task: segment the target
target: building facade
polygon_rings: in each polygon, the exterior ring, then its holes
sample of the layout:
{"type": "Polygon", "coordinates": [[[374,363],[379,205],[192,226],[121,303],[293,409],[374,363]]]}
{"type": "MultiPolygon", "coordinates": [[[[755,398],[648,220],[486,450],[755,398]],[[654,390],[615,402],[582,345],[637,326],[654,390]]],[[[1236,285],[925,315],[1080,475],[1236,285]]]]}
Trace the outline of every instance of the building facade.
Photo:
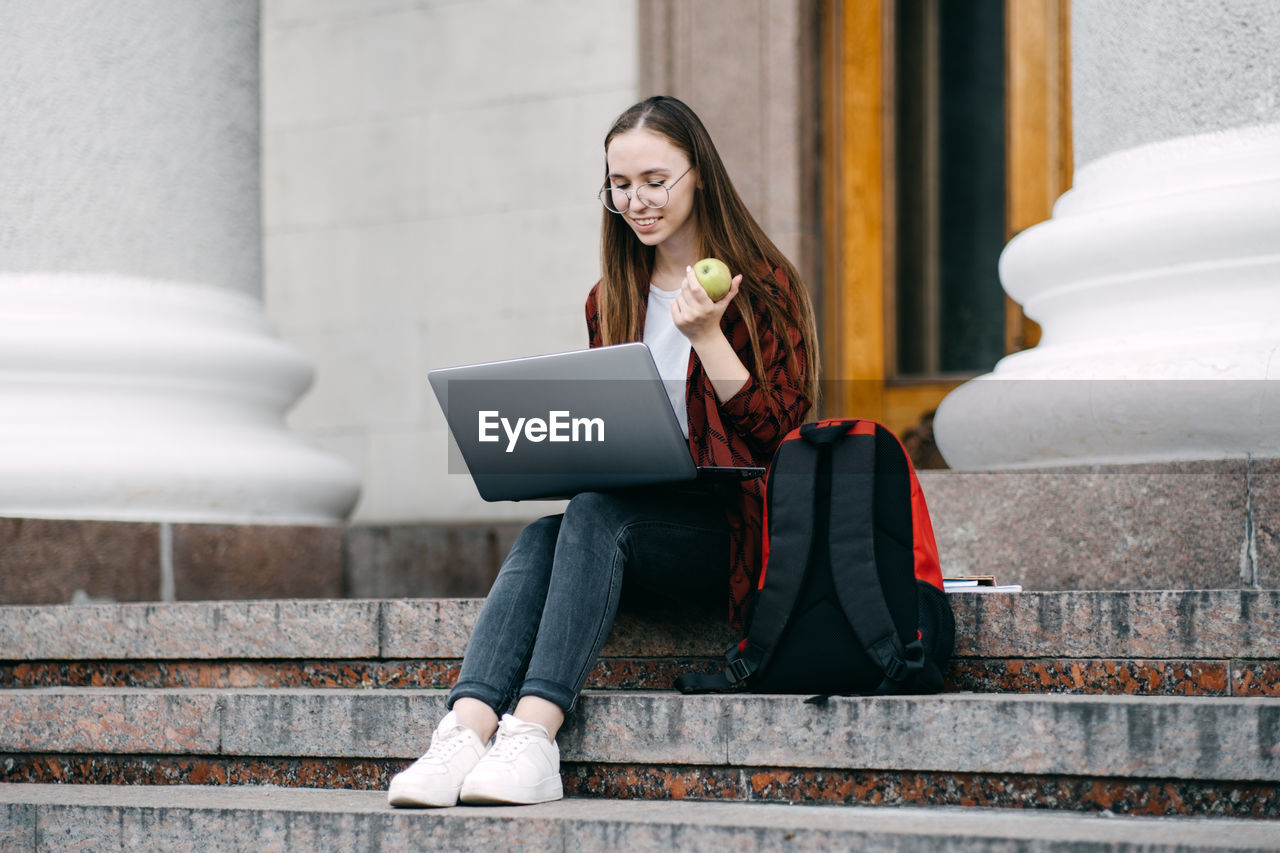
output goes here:
{"type": "MultiPolygon", "coordinates": [[[[184,535],[205,541],[204,571],[229,578],[200,594],[234,595],[237,582],[214,542],[241,541],[240,553],[326,551],[323,595],[475,593],[474,571],[433,587],[443,564],[494,566],[518,525],[558,504],[485,504],[449,457],[447,430],[424,376],[433,367],[585,346],[582,300],[597,276],[603,136],[615,115],[658,91],[684,98],[705,119],[747,204],[799,268],[820,312],[825,413],[877,418],[909,438],[925,466],[944,464],[932,446],[932,411],[945,463],[967,469],[1271,455],[1277,344],[1280,9],[1269,0],[973,0],[967,3],[891,0],[427,0],[246,0],[208,5],[126,0],[107,12],[87,0],[6,2],[0,38],[0,102],[10,120],[0,150],[10,192],[0,198],[1,400],[8,439],[0,449],[0,512],[16,542],[21,519],[138,525],[128,553],[158,551],[161,596],[182,597],[184,535]],[[1171,434],[1153,451],[1152,427],[1205,400],[1220,417],[1190,444],[1171,434]],[[1112,392],[1099,427],[1099,388],[1112,392]]],[[[89,595],[154,598],[154,587],[87,586],[89,595]]],[[[307,594],[302,582],[244,594],[307,594]]],[[[86,587],[72,578],[51,596],[86,587]]]]}

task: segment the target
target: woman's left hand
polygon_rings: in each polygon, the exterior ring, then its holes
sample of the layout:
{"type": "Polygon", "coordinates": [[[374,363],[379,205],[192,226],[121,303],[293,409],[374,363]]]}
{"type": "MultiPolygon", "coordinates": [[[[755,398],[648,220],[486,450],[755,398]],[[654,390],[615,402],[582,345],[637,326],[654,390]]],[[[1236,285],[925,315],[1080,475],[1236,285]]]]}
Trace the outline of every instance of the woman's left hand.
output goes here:
{"type": "Polygon", "coordinates": [[[732,278],[729,291],[718,301],[713,302],[702,286],[698,283],[692,267],[686,267],[686,274],[678,296],[672,306],[672,316],[677,329],[689,339],[696,348],[713,336],[721,336],[720,323],[723,314],[738,292],[743,277],[740,273],[732,278]]]}

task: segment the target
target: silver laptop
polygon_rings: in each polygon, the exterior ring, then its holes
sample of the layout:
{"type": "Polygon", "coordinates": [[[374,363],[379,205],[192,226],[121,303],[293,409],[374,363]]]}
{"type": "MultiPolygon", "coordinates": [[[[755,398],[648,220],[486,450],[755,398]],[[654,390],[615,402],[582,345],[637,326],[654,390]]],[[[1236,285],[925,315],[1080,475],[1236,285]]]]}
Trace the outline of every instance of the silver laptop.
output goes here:
{"type": "Polygon", "coordinates": [[[432,370],[427,377],[446,417],[453,439],[482,498],[489,501],[566,498],[583,491],[603,491],[666,484],[739,481],[763,475],[765,468],[699,468],[695,466],[648,347],[640,342],[584,350],[432,370]]]}

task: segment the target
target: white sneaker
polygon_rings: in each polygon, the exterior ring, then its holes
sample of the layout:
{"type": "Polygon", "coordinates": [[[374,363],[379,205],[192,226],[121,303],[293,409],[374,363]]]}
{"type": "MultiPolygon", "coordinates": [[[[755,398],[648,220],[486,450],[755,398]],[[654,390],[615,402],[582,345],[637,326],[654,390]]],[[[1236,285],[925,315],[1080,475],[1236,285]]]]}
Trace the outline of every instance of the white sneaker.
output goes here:
{"type": "Polygon", "coordinates": [[[487,750],[477,734],[459,722],[455,713],[451,710],[440,722],[432,736],[430,748],[409,767],[392,778],[388,791],[388,801],[391,806],[432,807],[447,807],[456,805],[463,780],[482,758],[487,750]]]}
{"type": "Polygon", "coordinates": [[[502,717],[492,746],[463,782],[460,798],[466,804],[532,804],[562,799],[563,791],[559,770],[559,748],[550,738],[546,729],[538,724],[522,721],[508,714],[502,717]]]}

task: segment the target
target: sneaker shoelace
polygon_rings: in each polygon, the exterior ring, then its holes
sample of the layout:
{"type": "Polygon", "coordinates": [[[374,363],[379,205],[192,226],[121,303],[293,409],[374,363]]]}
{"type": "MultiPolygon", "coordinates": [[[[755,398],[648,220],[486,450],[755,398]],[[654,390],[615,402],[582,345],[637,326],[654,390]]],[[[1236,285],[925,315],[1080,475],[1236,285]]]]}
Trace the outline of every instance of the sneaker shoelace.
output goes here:
{"type": "Polygon", "coordinates": [[[453,729],[440,735],[434,736],[426,753],[419,758],[417,762],[424,762],[434,760],[447,760],[463,746],[466,740],[465,735],[466,729],[462,726],[458,726],[453,729]]]}
{"type": "Polygon", "coordinates": [[[511,730],[504,728],[499,733],[490,752],[495,760],[506,760],[514,757],[536,739],[543,739],[540,734],[532,731],[511,730]]]}

